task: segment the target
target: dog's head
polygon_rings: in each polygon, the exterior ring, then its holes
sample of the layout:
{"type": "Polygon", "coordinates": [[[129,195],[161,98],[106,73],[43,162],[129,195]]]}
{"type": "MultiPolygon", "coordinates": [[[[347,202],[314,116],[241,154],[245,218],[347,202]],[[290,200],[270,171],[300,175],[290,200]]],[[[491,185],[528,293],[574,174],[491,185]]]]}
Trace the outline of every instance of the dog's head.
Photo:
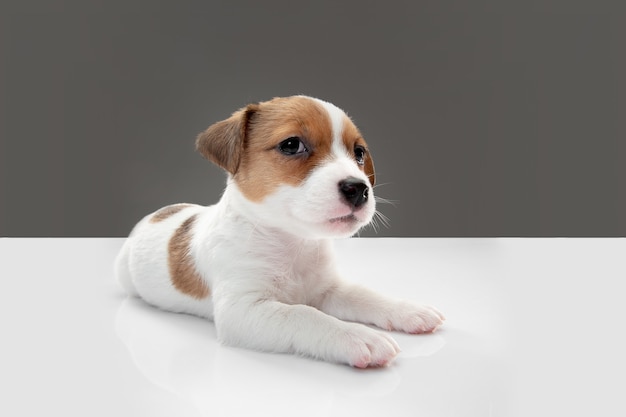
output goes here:
{"type": "Polygon", "coordinates": [[[229,172],[229,187],[235,187],[236,203],[259,222],[307,238],[350,236],[371,220],[375,211],[373,188],[375,180],[373,160],[366,143],[356,127],[344,112],[330,103],[304,96],[292,96],[249,105],[237,111],[229,118],[214,124],[198,136],[195,146],[202,155],[229,172]]]}

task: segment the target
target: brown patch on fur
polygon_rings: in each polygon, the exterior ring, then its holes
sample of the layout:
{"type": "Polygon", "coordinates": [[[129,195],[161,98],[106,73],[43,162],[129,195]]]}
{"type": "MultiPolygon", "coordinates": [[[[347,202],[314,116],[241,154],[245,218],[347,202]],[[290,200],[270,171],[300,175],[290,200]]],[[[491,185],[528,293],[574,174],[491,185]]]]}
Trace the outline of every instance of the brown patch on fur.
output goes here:
{"type": "Polygon", "coordinates": [[[358,166],[367,176],[372,186],[375,184],[375,171],[372,157],[369,151],[366,143],[359,131],[350,118],[346,116],[343,125],[342,139],[347,151],[354,156],[354,149],[357,144],[365,148],[364,164],[358,166]]]}
{"type": "Polygon", "coordinates": [[[170,239],[168,250],[169,255],[168,260],[171,281],[176,288],[183,293],[197,299],[203,299],[211,294],[208,287],[196,270],[192,259],[189,252],[192,235],[191,230],[198,215],[193,215],[185,220],[170,239]]]}
{"type": "Polygon", "coordinates": [[[168,218],[186,208],[193,206],[192,204],[180,203],[182,204],[175,204],[164,207],[158,210],[152,215],[150,219],[150,223],[157,223],[162,221],[168,218]]]}
{"type": "Polygon", "coordinates": [[[290,97],[288,98],[278,98],[260,104],[253,115],[248,119],[247,135],[244,145],[244,151],[241,157],[239,168],[234,176],[234,179],[246,197],[253,201],[260,201],[282,184],[297,186],[305,179],[314,167],[331,153],[332,125],[327,112],[318,102],[306,97],[290,97]],[[309,151],[301,155],[286,156],[276,149],[279,143],[290,137],[298,137],[309,151]]]}

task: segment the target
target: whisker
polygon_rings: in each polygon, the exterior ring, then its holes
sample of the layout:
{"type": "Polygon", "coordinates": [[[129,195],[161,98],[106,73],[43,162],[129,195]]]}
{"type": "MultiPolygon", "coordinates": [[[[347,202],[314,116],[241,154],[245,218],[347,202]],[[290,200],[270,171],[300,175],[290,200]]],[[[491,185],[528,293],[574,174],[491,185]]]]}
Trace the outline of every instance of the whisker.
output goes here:
{"type": "Polygon", "coordinates": [[[389,229],[390,225],[390,219],[385,215],[381,212],[377,210],[375,213],[374,217],[379,221],[383,224],[382,225],[389,229]]]}
{"type": "Polygon", "coordinates": [[[384,197],[375,196],[375,201],[378,203],[389,204],[395,207],[399,202],[399,200],[394,200],[383,198],[384,197]]]}
{"type": "Polygon", "coordinates": [[[389,228],[390,226],[390,221],[388,217],[382,213],[380,211],[376,210],[369,224],[364,227],[371,227],[374,232],[378,233],[382,227],[389,228]]]}
{"type": "Polygon", "coordinates": [[[369,226],[373,229],[375,233],[378,233],[379,228],[378,227],[378,223],[375,215],[374,215],[371,221],[368,225],[369,226]]]}
{"type": "Polygon", "coordinates": [[[375,189],[381,186],[389,185],[392,183],[377,183],[372,187],[375,189]]]}

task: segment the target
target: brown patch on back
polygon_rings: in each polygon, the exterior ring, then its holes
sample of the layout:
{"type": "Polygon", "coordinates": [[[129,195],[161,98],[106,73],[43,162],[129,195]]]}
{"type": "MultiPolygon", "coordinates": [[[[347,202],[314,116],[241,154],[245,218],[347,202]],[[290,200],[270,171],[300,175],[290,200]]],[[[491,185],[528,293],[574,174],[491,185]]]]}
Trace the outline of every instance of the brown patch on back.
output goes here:
{"type": "Polygon", "coordinates": [[[186,208],[193,206],[192,204],[180,203],[182,204],[175,204],[164,207],[158,210],[152,215],[150,219],[150,223],[157,223],[162,221],[168,218],[186,208]]]}
{"type": "Polygon", "coordinates": [[[372,157],[365,141],[357,128],[348,116],[345,116],[343,125],[342,140],[347,150],[354,156],[354,147],[357,145],[363,146],[366,151],[364,159],[364,164],[359,166],[359,167],[367,176],[372,186],[375,184],[375,171],[372,157]]]}
{"type": "Polygon", "coordinates": [[[193,215],[181,224],[169,241],[168,254],[169,252],[168,261],[171,280],[176,289],[187,295],[197,299],[207,298],[210,294],[209,288],[197,271],[189,253],[192,236],[191,230],[198,215],[193,215]]]}
{"type": "Polygon", "coordinates": [[[260,201],[282,184],[298,186],[318,164],[331,153],[332,133],[332,124],[328,114],[321,104],[309,98],[303,97],[291,97],[287,98],[278,98],[260,104],[248,120],[247,135],[244,145],[244,151],[241,157],[239,167],[234,176],[236,182],[246,197],[253,201],[260,201]],[[286,156],[277,151],[278,144],[286,138],[298,136],[307,148],[309,153],[293,156],[286,156]]]}

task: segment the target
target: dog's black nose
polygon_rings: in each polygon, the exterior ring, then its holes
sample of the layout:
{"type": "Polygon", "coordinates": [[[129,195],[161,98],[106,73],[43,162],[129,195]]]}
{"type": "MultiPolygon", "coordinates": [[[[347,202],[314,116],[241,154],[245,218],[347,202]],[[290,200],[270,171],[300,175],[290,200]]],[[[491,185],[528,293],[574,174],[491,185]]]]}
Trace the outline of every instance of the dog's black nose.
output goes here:
{"type": "Polygon", "coordinates": [[[339,189],[345,200],[348,204],[355,208],[357,208],[364,204],[368,199],[369,189],[366,183],[359,179],[353,177],[349,177],[339,182],[339,189]]]}

